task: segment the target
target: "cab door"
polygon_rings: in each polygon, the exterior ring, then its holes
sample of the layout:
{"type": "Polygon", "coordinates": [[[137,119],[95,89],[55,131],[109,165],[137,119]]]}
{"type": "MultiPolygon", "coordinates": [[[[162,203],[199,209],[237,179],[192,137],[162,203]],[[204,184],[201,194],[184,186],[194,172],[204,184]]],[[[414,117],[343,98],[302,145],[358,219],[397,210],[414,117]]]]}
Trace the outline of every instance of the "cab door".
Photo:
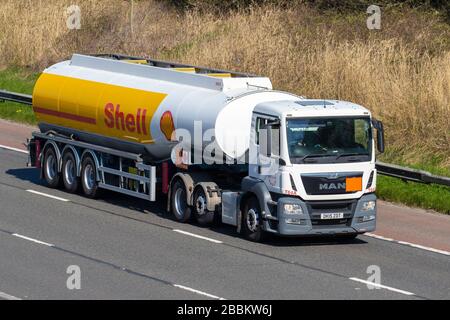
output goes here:
{"type": "Polygon", "coordinates": [[[255,112],[254,111],[252,118],[252,128],[250,137],[249,156],[249,175],[265,182],[269,189],[279,189],[280,183],[279,171],[280,149],[280,120],[276,117],[255,112]]]}

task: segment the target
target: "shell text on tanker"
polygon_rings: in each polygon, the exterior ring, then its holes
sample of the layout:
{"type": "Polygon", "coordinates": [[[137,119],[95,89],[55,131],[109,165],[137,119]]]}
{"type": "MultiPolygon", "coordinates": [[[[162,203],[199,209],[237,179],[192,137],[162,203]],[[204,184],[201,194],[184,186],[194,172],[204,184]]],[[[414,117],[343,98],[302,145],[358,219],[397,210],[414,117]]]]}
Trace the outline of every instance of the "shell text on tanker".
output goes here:
{"type": "Polygon", "coordinates": [[[147,110],[145,109],[138,108],[136,114],[130,113],[126,114],[120,111],[120,106],[118,103],[115,107],[113,103],[106,103],[104,110],[105,120],[104,118],[105,125],[109,128],[114,128],[120,130],[146,135],[147,133],[146,124],[146,116],[147,110]]]}

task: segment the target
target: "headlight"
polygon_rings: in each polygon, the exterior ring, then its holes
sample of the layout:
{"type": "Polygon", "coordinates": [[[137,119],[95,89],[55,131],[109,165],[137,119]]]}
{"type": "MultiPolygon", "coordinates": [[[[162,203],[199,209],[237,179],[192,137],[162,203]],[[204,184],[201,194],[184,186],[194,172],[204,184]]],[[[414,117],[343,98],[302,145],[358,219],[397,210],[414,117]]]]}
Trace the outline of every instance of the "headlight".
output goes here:
{"type": "Polygon", "coordinates": [[[365,222],[370,221],[375,219],[375,215],[367,215],[362,217],[362,222],[365,222]]]}
{"type": "Polygon", "coordinates": [[[289,218],[284,221],[288,224],[302,225],[306,225],[306,221],[305,219],[289,218]]]}
{"type": "Polygon", "coordinates": [[[302,214],[303,212],[302,207],[298,204],[284,204],[284,213],[289,215],[292,214],[302,214]]]}
{"type": "Polygon", "coordinates": [[[372,214],[368,214],[370,215],[366,215],[358,217],[357,220],[358,223],[362,223],[374,220],[376,219],[376,216],[372,214]]]}
{"type": "Polygon", "coordinates": [[[375,209],[376,201],[372,200],[373,201],[367,201],[363,203],[362,208],[361,210],[364,211],[370,211],[375,209]]]}

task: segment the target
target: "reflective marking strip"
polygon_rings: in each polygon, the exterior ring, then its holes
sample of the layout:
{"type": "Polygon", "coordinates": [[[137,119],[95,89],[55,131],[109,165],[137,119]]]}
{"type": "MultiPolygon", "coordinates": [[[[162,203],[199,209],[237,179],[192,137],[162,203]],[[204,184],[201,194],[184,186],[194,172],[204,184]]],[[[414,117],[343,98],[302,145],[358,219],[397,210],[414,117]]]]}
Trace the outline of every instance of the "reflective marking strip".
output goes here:
{"type": "Polygon", "coordinates": [[[29,189],[25,191],[39,195],[50,198],[55,199],[60,201],[69,202],[70,200],[63,198],[62,198],[55,196],[40,192],[33,190],[29,189]]]}
{"type": "Polygon", "coordinates": [[[415,295],[414,293],[402,290],[387,286],[368,281],[353,277],[350,278],[350,280],[367,284],[368,285],[378,288],[380,288],[388,290],[402,294],[407,295],[415,295]]]}
{"type": "Polygon", "coordinates": [[[48,243],[35,239],[25,236],[15,233],[14,232],[13,236],[24,239],[30,241],[47,246],[52,247],[55,245],[48,243]]]}
{"type": "Polygon", "coordinates": [[[23,153],[28,154],[28,151],[21,149],[16,148],[3,145],[0,145],[0,148],[5,149],[12,151],[20,152],[23,153]]]}
{"type": "Polygon", "coordinates": [[[8,300],[23,300],[19,298],[5,293],[4,292],[0,292],[0,298],[2,298],[8,300]]]}
{"type": "Polygon", "coordinates": [[[210,298],[221,300],[226,300],[226,299],[210,294],[188,287],[176,284],[173,284],[173,286],[184,290],[192,292],[197,294],[206,296],[210,298]]]}
{"type": "Polygon", "coordinates": [[[206,240],[211,242],[220,244],[224,242],[217,240],[210,238],[198,235],[192,233],[177,229],[173,229],[173,231],[190,236],[201,239],[206,240]]]}
{"type": "Polygon", "coordinates": [[[381,236],[371,233],[366,233],[363,235],[370,237],[382,240],[396,243],[416,248],[436,253],[445,255],[450,256],[450,252],[443,250],[433,248],[424,246],[422,245],[411,243],[403,241],[396,240],[389,238],[381,236]]]}

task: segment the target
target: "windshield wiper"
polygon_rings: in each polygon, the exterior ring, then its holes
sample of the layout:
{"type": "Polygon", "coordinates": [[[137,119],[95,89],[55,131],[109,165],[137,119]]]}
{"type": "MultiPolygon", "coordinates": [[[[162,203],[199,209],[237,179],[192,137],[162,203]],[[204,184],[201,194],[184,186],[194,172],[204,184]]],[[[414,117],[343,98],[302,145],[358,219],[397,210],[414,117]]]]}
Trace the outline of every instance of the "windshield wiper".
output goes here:
{"type": "Polygon", "coordinates": [[[302,161],[308,158],[323,157],[329,157],[334,155],[324,154],[309,154],[298,158],[299,161],[302,161]]]}
{"type": "Polygon", "coordinates": [[[355,156],[369,156],[369,154],[367,153],[344,153],[337,155],[335,159],[337,160],[338,159],[342,157],[355,156]]]}

